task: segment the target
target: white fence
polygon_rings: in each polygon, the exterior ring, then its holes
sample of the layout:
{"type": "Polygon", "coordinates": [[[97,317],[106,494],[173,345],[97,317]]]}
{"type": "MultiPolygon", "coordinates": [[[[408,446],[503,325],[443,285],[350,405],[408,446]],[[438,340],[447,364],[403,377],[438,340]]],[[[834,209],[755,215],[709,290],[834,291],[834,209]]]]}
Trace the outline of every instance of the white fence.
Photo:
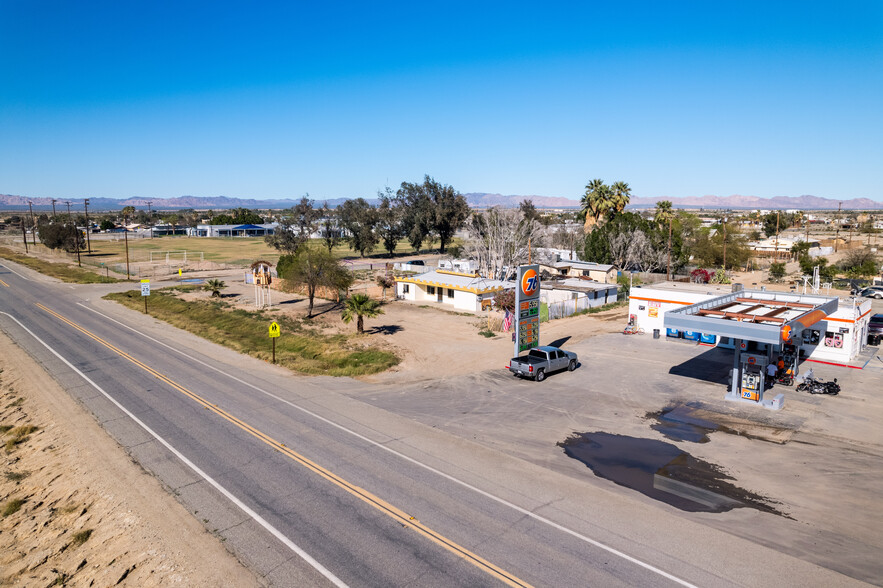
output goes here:
{"type": "Polygon", "coordinates": [[[553,320],[570,316],[578,312],[586,310],[592,306],[592,300],[584,296],[548,304],[548,310],[549,320],[553,320]]]}

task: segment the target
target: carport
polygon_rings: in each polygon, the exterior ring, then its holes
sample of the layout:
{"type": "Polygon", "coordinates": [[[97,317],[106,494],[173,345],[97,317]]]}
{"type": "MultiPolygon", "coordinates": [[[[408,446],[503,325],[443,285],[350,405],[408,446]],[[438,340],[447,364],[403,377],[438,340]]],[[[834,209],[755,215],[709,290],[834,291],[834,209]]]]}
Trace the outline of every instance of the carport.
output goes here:
{"type": "Polygon", "coordinates": [[[757,403],[771,409],[781,409],[784,397],[780,394],[771,400],[763,400],[764,382],[764,371],[772,356],[774,346],[781,351],[793,348],[805,330],[838,309],[838,298],[813,295],[755,290],[742,290],[665,312],[664,327],[732,338],[735,344],[731,384],[726,399],[757,403]],[[767,344],[766,355],[743,353],[751,341],[767,344]]]}

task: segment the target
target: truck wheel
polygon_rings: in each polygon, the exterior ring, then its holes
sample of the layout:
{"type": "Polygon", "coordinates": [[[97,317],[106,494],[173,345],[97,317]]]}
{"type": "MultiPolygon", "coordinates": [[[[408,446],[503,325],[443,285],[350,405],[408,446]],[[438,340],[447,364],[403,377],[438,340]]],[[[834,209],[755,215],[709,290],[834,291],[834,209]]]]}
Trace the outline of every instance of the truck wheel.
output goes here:
{"type": "Polygon", "coordinates": [[[541,368],[542,369],[539,369],[535,377],[536,382],[542,382],[545,378],[545,370],[541,368]]]}
{"type": "Polygon", "coordinates": [[[568,371],[572,371],[571,372],[575,370],[577,366],[577,364],[576,360],[571,360],[568,365],[568,371]]]}

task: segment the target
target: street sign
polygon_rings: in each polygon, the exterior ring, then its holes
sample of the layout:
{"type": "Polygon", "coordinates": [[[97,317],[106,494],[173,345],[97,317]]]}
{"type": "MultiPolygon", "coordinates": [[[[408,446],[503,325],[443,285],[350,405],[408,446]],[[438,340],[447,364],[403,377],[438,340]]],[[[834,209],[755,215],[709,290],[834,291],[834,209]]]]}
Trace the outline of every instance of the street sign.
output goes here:
{"type": "Polygon", "coordinates": [[[145,280],[141,280],[141,295],[144,296],[149,296],[150,294],[150,286],[149,279],[143,279],[145,280]]]}
{"type": "Polygon", "coordinates": [[[515,314],[516,328],[515,353],[516,357],[521,351],[528,350],[539,346],[539,332],[540,284],[539,265],[533,265],[519,266],[517,277],[516,296],[516,310],[515,314]]]}
{"type": "Polygon", "coordinates": [[[275,338],[280,336],[281,332],[280,326],[276,322],[272,322],[269,327],[269,338],[275,338]]]}

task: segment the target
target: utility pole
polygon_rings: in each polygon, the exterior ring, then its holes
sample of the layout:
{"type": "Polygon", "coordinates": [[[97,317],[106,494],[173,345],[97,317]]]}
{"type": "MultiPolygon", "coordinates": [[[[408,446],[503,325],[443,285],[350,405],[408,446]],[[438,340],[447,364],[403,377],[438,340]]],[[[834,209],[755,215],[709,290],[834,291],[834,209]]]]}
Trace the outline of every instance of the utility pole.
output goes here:
{"type": "Polygon", "coordinates": [[[779,225],[780,211],[777,210],[776,232],[775,245],[774,257],[775,261],[778,261],[778,255],[779,233],[779,225]]]}
{"type": "Polygon", "coordinates": [[[69,221],[72,225],[74,230],[75,244],[76,251],[78,260],[78,266],[81,267],[81,262],[79,246],[79,232],[75,222],[72,221],[71,210],[71,201],[66,201],[65,203],[68,209],[69,221]]]}
{"type": "Polygon", "coordinates": [[[90,232],[90,225],[88,215],[88,209],[89,199],[84,199],[84,204],[86,224],[86,232],[88,252],[91,256],[92,253],[91,251],[90,232]]]}
{"type": "Polygon", "coordinates": [[[840,213],[842,206],[842,201],[838,205],[838,211],[836,219],[836,227],[834,247],[834,252],[836,253],[838,249],[838,245],[840,225],[840,213]]]}
{"type": "Polygon", "coordinates": [[[669,231],[668,250],[667,273],[667,281],[671,281],[671,250],[672,228],[672,219],[670,216],[669,221],[669,231]]]}
{"type": "Polygon", "coordinates": [[[52,206],[53,210],[53,222],[57,221],[56,220],[56,209],[55,205],[57,201],[57,199],[51,199],[52,206]]]}
{"type": "Polygon", "coordinates": [[[26,238],[25,220],[24,218],[20,218],[20,224],[22,232],[23,240],[24,245],[26,250],[26,255],[28,252],[28,246],[26,238]]]}
{"type": "Polygon", "coordinates": [[[723,233],[723,268],[726,272],[726,246],[727,242],[726,229],[727,218],[728,217],[724,216],[722,225],[723,233]]]}
{"type": "Polygon", "coordinates": [[[129,257],[128,238],[127,219],[127,215],[124,214],[124,232],[126,255],[126,259],[127,281],[130,275],[129,257]]]}
{"type": "Polygon", "coordinates": [[[32,241],[34,246],[36,246],[36,224],[33,213],[32,205],[32,201],[28,201],[30,213],[32,229],[32,241]]]}
{"type": "Polygon", "coordinates": [[[151,209],[152,201],[148,201],[147,203],[148,207],[148,220],[150,228],[150,238],[154,237],[153,236],[152,229],[153,231],[152,214],[151,209]]]}

